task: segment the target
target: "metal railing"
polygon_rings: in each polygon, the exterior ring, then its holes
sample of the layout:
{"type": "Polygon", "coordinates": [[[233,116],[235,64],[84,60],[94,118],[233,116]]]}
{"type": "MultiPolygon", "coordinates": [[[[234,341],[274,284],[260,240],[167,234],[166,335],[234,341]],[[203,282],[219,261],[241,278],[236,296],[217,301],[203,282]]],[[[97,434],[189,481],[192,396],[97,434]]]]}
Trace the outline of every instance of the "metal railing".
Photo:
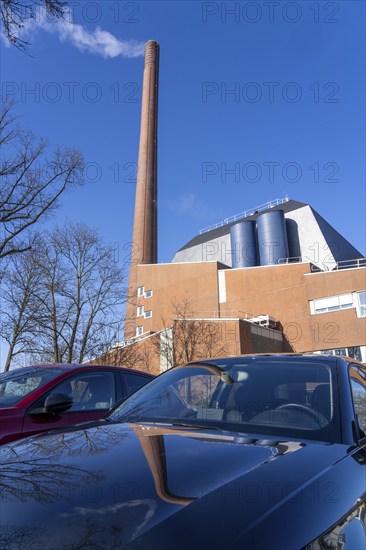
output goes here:
{"type": "Polygon", "coordinates": [[[282,204],[291,200],[287,197],[283,198],[277,198],[273,200],[240,213],[234,215],[230,217],[226,218],[222,221],[202,229],[198,233],[202,234],[231,223],[248,217],[252,215],[269,209],[282,204]]]}
{"type": "Polygon", "coordinates": [[[254,317],[254,315],[249,313],[244,312],[237,310],[229,310],[222,312],[218,310],[202,310],[198,311],[194,311],[190,312],[189,317],[175,317],[175,320],[181,320],[208,319],[235,318],[246,319],[254,317]]]}
{"type": "Polygon", "coordinates": [[[303,260],[301,256],[296,257],[282,258],[278,259],[278,264],[305,263],[311,263],[311,270],[316,272],[323,271],[330,271],[346,269],[353,269],[357,268],[366,267],[366,258],[362,258],[346,260],[335,262],[322,263],[323,269],[321,268],[319,264],[315,264],[307,259],[303,260]]]}
{"type": "Polygon", "coordinates": [[[366,267],[366,258],[359,258],[357,259],[349,260],[345,260],[337,262],[334,268],[335,270],[344,269],[358,268],[362,267],[366,267]]]}
{"type": "Polygon", "coordinates": [[[209,311],[198,311],[192,312],[190,316],[186,318],[177,317],[173,320],[181,321],[210,320],[218,320],[235,319],[246,320],[255,324],[259,326],[270,326],[276,325],[278,321],[274,318],[266,314],[260,314],[254,315],[254,314],[241,311],[237,310],[227,310],[223,311],[215,310],[209,311]]]}
{"type": "Polygon", "coordinates": [[[302,263],[302,261],[303,261],[301,256],[297,256],[299,257],[294,257],[282,258],[278,259],[278,264],[282,264],[297,263],[302,263]]]}
{"type": "Polygon", "coordinates": [[[347,269],[355,269],[359,268],[366,267],[366,258],[359,258],[355,259],[346,260],[335,262],[330,264],[328,268],[323,263],[323,269],[318,265],[311,263],[311,272],[324,272],[337,271],[347,269]]]}

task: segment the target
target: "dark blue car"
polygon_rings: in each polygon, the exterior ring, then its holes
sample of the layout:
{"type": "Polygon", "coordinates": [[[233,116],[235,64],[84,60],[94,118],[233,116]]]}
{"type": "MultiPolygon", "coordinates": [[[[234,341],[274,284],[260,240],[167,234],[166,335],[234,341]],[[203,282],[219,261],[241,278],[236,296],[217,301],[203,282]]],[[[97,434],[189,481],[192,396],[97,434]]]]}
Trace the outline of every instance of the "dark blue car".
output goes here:
{"type": "Polygon", "coordinates": [[[366,419],[366,368],[360,364],[342,357],[315,355],[258,355],[213,359],[173,368],[150,382],[101,420],[51,435],[40,435],[2,447],[2,502],[1,507],[2,547],[9,549],[65,550],[122,548],[145,550],[199,549],[318,550],[326,549],[361,550],[366,547],[365,525],[366,419]]]}

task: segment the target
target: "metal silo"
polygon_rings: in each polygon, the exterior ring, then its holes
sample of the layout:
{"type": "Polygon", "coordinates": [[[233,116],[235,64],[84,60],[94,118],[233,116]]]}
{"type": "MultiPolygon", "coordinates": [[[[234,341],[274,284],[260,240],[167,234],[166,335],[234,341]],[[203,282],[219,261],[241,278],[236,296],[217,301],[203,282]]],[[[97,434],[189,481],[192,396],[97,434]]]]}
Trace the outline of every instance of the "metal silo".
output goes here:
{"type": "Polygon", "coordinates": [[[291,261],[301,261],[301,249],[299,239],[298,225],[296,221],[292,219],[286,218],[285,223],[286,221],[286,228],[288,244],[289,254],[291,261]]]}
{"type": "Polygon", "coordinates": [[[285,219],[283,210],[274,210],[262,214],[257,217],[257,226],[258,244],[260,261],[260,265],[271,265],[278,264],[278,260],[289,257],[288,243],[286,229],[285,219]]]}
{"type": "Polygon", "coordinates": [[[232,259],[232,268],[252,267],[258,265],[258,258],[256,238],[256,225],[254,221],[244,221],[230,226],[231,255],[232,259]]]}

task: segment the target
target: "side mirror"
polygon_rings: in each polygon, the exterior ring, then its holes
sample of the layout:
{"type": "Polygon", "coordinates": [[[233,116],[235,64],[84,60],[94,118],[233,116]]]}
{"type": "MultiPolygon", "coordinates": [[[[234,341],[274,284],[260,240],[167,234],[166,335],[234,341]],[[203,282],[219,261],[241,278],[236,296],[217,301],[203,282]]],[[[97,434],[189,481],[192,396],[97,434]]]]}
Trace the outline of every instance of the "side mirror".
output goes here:
{"type": "Polygon", "coordinates": [[[37,408],[30,412],[31,415],[50,414],[57,415],[65,412],[71,408],[73,404],[73,400],[69,395],[61,393],[51,393],[46,399],[43,408],[37,408]]]}
{"type": "Polygon", "coordinates": [[[55,393],[48,396],[45,401],[44,408],[46,412],[53,414],[59,414],[65,412],[71,408],[73,404],[73,400],[69,395],[60,393],[55,393]]]}

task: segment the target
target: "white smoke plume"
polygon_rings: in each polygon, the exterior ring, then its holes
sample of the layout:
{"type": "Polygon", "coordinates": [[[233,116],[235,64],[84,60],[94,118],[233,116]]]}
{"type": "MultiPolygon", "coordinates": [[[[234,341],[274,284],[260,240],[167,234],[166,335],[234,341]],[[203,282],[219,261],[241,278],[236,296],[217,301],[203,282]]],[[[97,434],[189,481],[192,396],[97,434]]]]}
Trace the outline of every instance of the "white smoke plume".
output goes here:
{"type": "Polygon", "coordinates": [[[130,58],[140,57],[144,55],[145,43],[134,40],[128,40],[122,41],[109,32],[104,30],[97,26],[95,30],[90,31],[80,24],[71,22],[71,13],[66,11],[63,19],[50,19],[42,10],[37,13],[35,17],[28,19],[25,23],[21,33],[21,38],[24,40],[34,39],[34,35],[37,30],[42,30],[50,33],[57,34],[61,42],[67,42],[73,45],[81,52],[86,52],[102,56],[104,58],[114,58],[120,56],[130,58]]]}

